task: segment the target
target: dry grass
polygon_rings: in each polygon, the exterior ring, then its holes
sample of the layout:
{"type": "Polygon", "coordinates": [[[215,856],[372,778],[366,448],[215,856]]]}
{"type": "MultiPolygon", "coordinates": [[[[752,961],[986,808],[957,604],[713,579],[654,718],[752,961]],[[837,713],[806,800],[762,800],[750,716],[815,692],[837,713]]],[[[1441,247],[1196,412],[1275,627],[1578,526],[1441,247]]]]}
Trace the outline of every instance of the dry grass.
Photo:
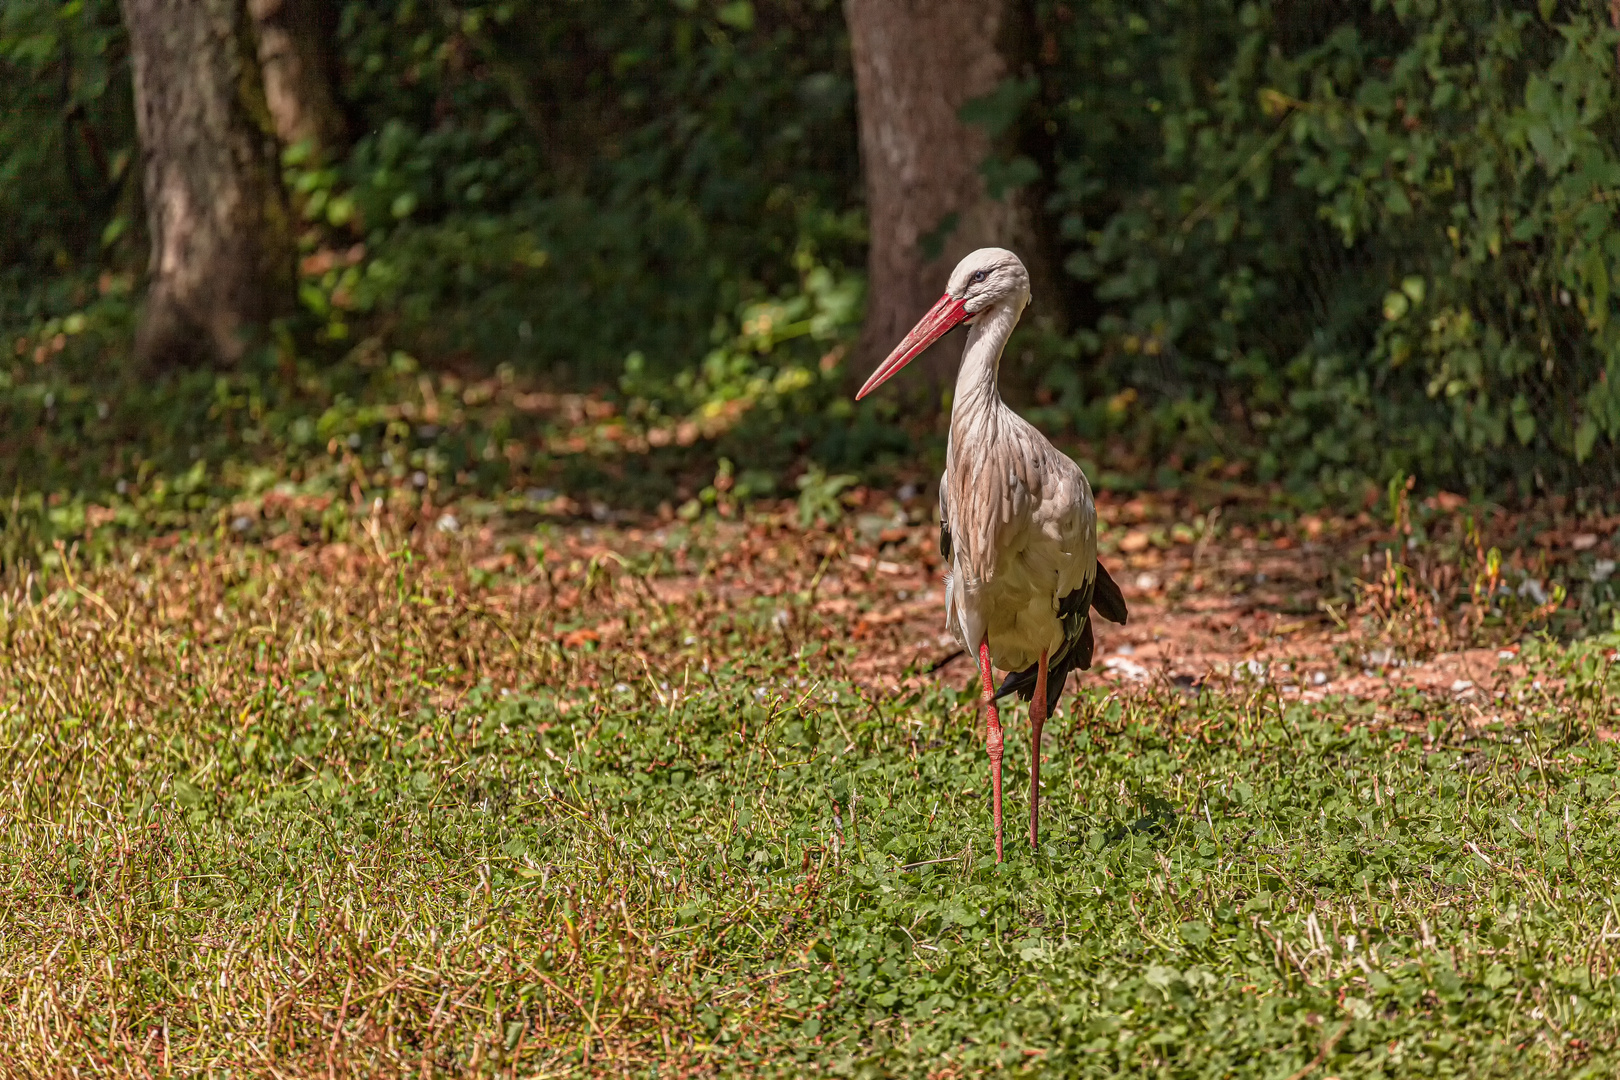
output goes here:
{"type": "Polygon", "coordinates": [[[116,1071],[242,1069],[299,1074],[330,1068],[405,1070],[542,1063],[567,1046],[596,1047],[579,1058],[680,1054],[668,1031],[691,1027],[691,992],[668,989],[704,978],[703,956],[687,953],[647,965],[670,907],[646,896],[646,868],[571,793],[522,775],[523,748],[469,769],[468,754],[505,735],[469,717],[500,691],[538,692],[559,722],[591,729],[622,679],[640,684],[648,701],[673,704],[727,654],[754,656],[756,677],[811,648],[795,613],[821,602],[813,647],[851,629],[860,583],[826,580],[837,537],[803,536],[772,523],[672,531],[658,537],[554,533],[546,540],[447,535],[423,521],[413,529],[374,516],[354,542],[274,550],[193,540],[157,541],[92,570],[67,558],[0,595],[8,784],[0,804],[11,883],[3,895],[6,946],[0,1038],[41,1074],[96,1065],[116,1071]],[[494,808],[558,827],[580,826],[576,855],[592,873],[558,876],[497,848],[477,818],[494,808]]]}

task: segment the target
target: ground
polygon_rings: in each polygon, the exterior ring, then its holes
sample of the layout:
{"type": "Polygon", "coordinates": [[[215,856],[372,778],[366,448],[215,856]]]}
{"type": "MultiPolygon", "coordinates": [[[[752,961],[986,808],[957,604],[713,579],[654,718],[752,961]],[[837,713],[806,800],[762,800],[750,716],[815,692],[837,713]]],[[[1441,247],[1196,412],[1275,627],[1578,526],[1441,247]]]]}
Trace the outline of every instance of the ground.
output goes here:
{"type": "MultiPolygon", "coordinates": [[[[1587,625],[1574,645],[1533,633],[1594,605],[1615,523],[1553,509],[1532,523],[1446,499],[1374,513],[1274,517],[1262,501],[1177,493],[1102,498],[1104,550],[1132,605],[1130,625],[1101,627],[1097,670],[1075,680],[1043,747],[1043,839],[1038,854],[1009,826],[1006,864],[992,861],[978,702],[943,630],[929,506],[853,491],[844,520],[805,528],[791,506],[717,518],[582,525],[506,518],[469,507],[363,508],[337,533],[301,524],[297,505],[254,509],[283,523],[252,544],[224,531],[62,551],[0,594],[0,872],[0,1042],[18,1075],[798,1074],[958,1076],[984,1072],[1180,1076],[1612,1075],[1619,1061],[1612,874],[1620,836],[1610,732],[1613,641],[1587,625]]],[[[1021,822],[1028,754],[1021,706],[1008,715],[1008,821],[1021,822]]]]}

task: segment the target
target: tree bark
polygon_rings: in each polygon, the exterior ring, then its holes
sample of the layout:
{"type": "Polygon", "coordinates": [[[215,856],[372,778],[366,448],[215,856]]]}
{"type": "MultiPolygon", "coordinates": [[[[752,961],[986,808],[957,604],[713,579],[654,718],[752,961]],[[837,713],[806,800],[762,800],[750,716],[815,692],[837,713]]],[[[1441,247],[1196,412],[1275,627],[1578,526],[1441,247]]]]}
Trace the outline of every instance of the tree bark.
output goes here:
{"type": "MultiPolygon", "coordinates": [[[[1018,253],[1031,273],[1035,311],[1061,312],[1057,263],[1032,192],[1015,190],[999,200],[990,196],[979,168],[992,153],[1008,153],[1019,133],[1017,126],[997,140],[983,127],[963,123],[958,115],[963,105],[1032,70],[1033,17],[1024,0],[844,0],[856,78],[860,141],[870,230],[868,307],[856,364],[863,369],[881,359],[940,295],[952,268],[968,252],[984,246],[1003,246],[1018,253]]],[[[935,390],[953,377],[958,351],[942,345],[921,360],[935,390]]]]}
{"type": "Polygon", "coordinates": [[[259,64],[262,71],[266,100],[278,139],[286,148],[306,143],[319,161],[331,161],[346,144],[346,123],[332,91],[334,63],[329,44],[336,30],[336,6],[328,0],[248,0],[248,8],[256,26],[259,64]]]}
{"type": "Polygon", "coordinates": [[[279,181],[276,148],[260,80],[251,26],[243,0],[121,0],[131,48],[135,108],[151,249],[146,307],[136,338],[136,359],[156,367],[238,360],[258,328],[294,307],[296,248],[292,221],[279,181]]]}

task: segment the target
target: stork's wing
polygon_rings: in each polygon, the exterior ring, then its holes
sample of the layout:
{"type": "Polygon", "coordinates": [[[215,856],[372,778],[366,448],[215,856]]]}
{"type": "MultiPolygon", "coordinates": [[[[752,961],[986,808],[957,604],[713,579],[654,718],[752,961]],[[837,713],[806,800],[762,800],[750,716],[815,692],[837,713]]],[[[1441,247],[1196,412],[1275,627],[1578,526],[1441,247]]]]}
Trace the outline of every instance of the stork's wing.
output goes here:
{"type": "MultiPolygon", "coordinates": [[[[966,636],[961,632],[957,606],[958,597],[955,591],[957,586],[953,557],[956,548],[948,506],[949,470],[941,476],[939,487],[939,549],[944,564],[945,616],[946,628],[960,643],[966,636]]],[[[953,654],[939,664],[943,665],[958,654],[953,654]]]]}

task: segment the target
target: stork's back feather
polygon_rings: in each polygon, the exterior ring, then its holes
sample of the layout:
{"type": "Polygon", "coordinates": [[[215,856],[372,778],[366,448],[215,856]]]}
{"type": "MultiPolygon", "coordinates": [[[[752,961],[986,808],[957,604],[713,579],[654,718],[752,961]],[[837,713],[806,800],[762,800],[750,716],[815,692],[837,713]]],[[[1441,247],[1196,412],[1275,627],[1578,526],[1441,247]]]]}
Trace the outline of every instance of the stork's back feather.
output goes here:
{"type": "Polygon", "coordinates": [[[964,401],[953,411],[949,463],[943,501],[950,505],[949,543],[971,588],[991,581],[1007,548],[1001,536],[1045,523],[1034,520],[1051,507],[1067,507],[1084,502],[1089,510],[1089,491],[1082,497],[1066,489],[1085,483],[1074,463],[1049,444],[1039,432],[996,399],[983,402],[964,401]]]}

